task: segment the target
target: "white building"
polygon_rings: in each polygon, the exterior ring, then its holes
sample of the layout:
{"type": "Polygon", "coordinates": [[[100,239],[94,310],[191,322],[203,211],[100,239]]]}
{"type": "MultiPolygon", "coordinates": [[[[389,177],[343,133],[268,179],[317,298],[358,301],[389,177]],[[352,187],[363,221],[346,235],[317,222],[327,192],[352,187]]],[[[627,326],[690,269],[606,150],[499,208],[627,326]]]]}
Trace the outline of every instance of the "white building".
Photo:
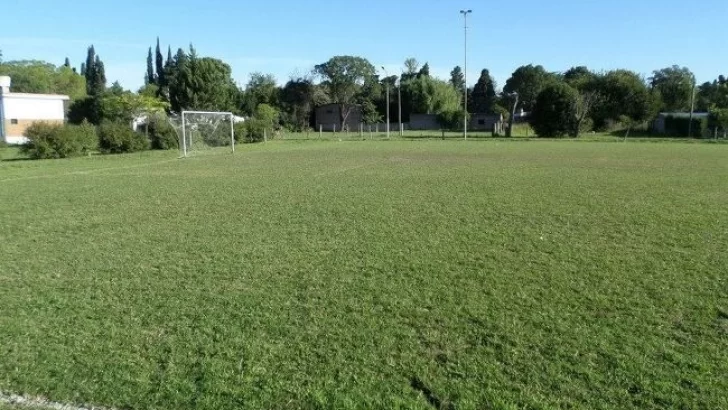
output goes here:
{"type": "Polygon", "coordinates": [[[0,141],[4,141],[10,144],[24,144],[27,140],[23,134],[32,123],[41,121],[55,123],[63,123],[65,119],[65,102],[69,100],[68,96],[60,95],[14,93],[10,92],[11,81],[10,77],[0,76],[0,141]]]}

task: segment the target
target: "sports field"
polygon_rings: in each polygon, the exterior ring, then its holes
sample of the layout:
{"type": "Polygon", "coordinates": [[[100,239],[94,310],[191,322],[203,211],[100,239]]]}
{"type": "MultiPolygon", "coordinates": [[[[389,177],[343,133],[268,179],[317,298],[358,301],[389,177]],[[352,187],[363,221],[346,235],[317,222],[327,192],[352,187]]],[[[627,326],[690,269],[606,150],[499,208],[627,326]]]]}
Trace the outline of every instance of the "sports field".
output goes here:
{"type": "Polygon", "coordinates": [[[728,144],[541,141],[436,141],[280,142],[239,146],[235,154],[216,152],[180,160],[175,151],[49,161],[0,161],[0,391],[71,403],[126,409],[320,408],[325,409],[592,409],[728,409],[728,144]]]}

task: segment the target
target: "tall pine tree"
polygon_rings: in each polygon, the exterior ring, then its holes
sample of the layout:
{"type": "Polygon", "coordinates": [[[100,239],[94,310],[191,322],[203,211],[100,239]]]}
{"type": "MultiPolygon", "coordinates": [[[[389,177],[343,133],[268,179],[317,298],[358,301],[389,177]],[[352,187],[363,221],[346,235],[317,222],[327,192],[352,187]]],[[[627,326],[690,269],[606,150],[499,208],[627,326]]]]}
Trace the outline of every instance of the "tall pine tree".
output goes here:
{"type": "Polygon", "coordinates": [[[68,57],[65,58],[64,67],[70,68],[71,66],[70,61],[68,57]]]}
{"type": "Polygon", "coordinates": [[[161,87],[165,84],[164,61],[163,56],[161,51],[159,37],[157,37],[156,54],[155,58],[156,68],[156,82],[159,87],[161,87]]]}
{"type": "Polygon", "coordinates": [[[155,78],[153,61],[152,50],[152,49],[153,48],[149,47],[147,59],[147,70],[145,78],[145,84],[147,85],[156,83],[156,78],[155,78]]]}
{"type": "Polygon", "coordinates": [[[105,73],[105,68],[103,63],[98,55],[96,55],[96,59],[94,67],[95,74],[93,84],[93,88],[95,95],[101,96],[105,92],[106,88],[107,79],[105,73]]]}
{"type": "Polygon", "coordinates": [[[82,66],[82,73],[86,79],[87,91],[88,95],[92,95],[95,72],[95,66],[96,56],[95,49],[92,44],[88,49],[86,62],[84,66],[82,66]]]}
{"type": "Polygon", "coordinates": [[[478,81],[474,87],[472,93],[469,110],[475,113],[492,113],[495,107],[496,98],[495,83],[492,77],[491,77],[488,69],[483,69],[478,81]]]}

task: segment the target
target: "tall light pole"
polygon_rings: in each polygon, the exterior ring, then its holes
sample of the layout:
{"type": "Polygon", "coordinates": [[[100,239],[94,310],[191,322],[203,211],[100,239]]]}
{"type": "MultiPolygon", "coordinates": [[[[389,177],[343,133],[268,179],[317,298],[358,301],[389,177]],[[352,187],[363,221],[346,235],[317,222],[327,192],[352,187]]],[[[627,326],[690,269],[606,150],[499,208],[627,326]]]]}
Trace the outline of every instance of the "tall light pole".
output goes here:
{"type": "Polygon", "coordinates": [[[403,132],[402,113],[402,109],[401,88],[401,75],[398,82],[398,117],[399,121],[400,137],[403,137],[403,132]]]}
{"type": "Polygon", "coordinates": [[[688,138],[692,138],[693,119],[694,107],[695,95],[696,81],[694,77],[691,84],[690,114],[689,117],[689,121],[688,138]]]}
{"type": "Polygon", "coordinates": [[[387,77],[386,79],[385,77],[386,85],[386,129],[387,139],[391,138],[390,137],[390,87],[388,79],[387,81],[388,75],[387,71],[383,66],[381,67],[387,77]]]}
{"type": "Polygon", "coordinates": [[[467,139],[467,128],[468,118],[467,95],[468,88],[467,85],[467,21],[467,16],[473,12],[469,9],[467,10],[460,10],[460,12],[464,18],[464,130],[463,134],[466,141],[467,139]]]}

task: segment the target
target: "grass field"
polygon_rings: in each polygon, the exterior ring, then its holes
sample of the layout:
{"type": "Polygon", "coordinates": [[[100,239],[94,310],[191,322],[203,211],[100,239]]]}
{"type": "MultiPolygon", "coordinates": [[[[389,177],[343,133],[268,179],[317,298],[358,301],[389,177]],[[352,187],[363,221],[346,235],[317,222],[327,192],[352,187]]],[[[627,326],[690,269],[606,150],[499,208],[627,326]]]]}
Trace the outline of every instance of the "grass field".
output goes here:
{"type": "Polygon", "coordinates": [[[240,146],[235,155],[216,153],[178,161],[176,151],[50,161],[2,161],[0,170],[0,391],[47,397],[55,401],[134,409],[323,408],[492,409],[715,409],[728,406],[728,144],[566,142],[434,141],[286,142],[240,146]]]}

